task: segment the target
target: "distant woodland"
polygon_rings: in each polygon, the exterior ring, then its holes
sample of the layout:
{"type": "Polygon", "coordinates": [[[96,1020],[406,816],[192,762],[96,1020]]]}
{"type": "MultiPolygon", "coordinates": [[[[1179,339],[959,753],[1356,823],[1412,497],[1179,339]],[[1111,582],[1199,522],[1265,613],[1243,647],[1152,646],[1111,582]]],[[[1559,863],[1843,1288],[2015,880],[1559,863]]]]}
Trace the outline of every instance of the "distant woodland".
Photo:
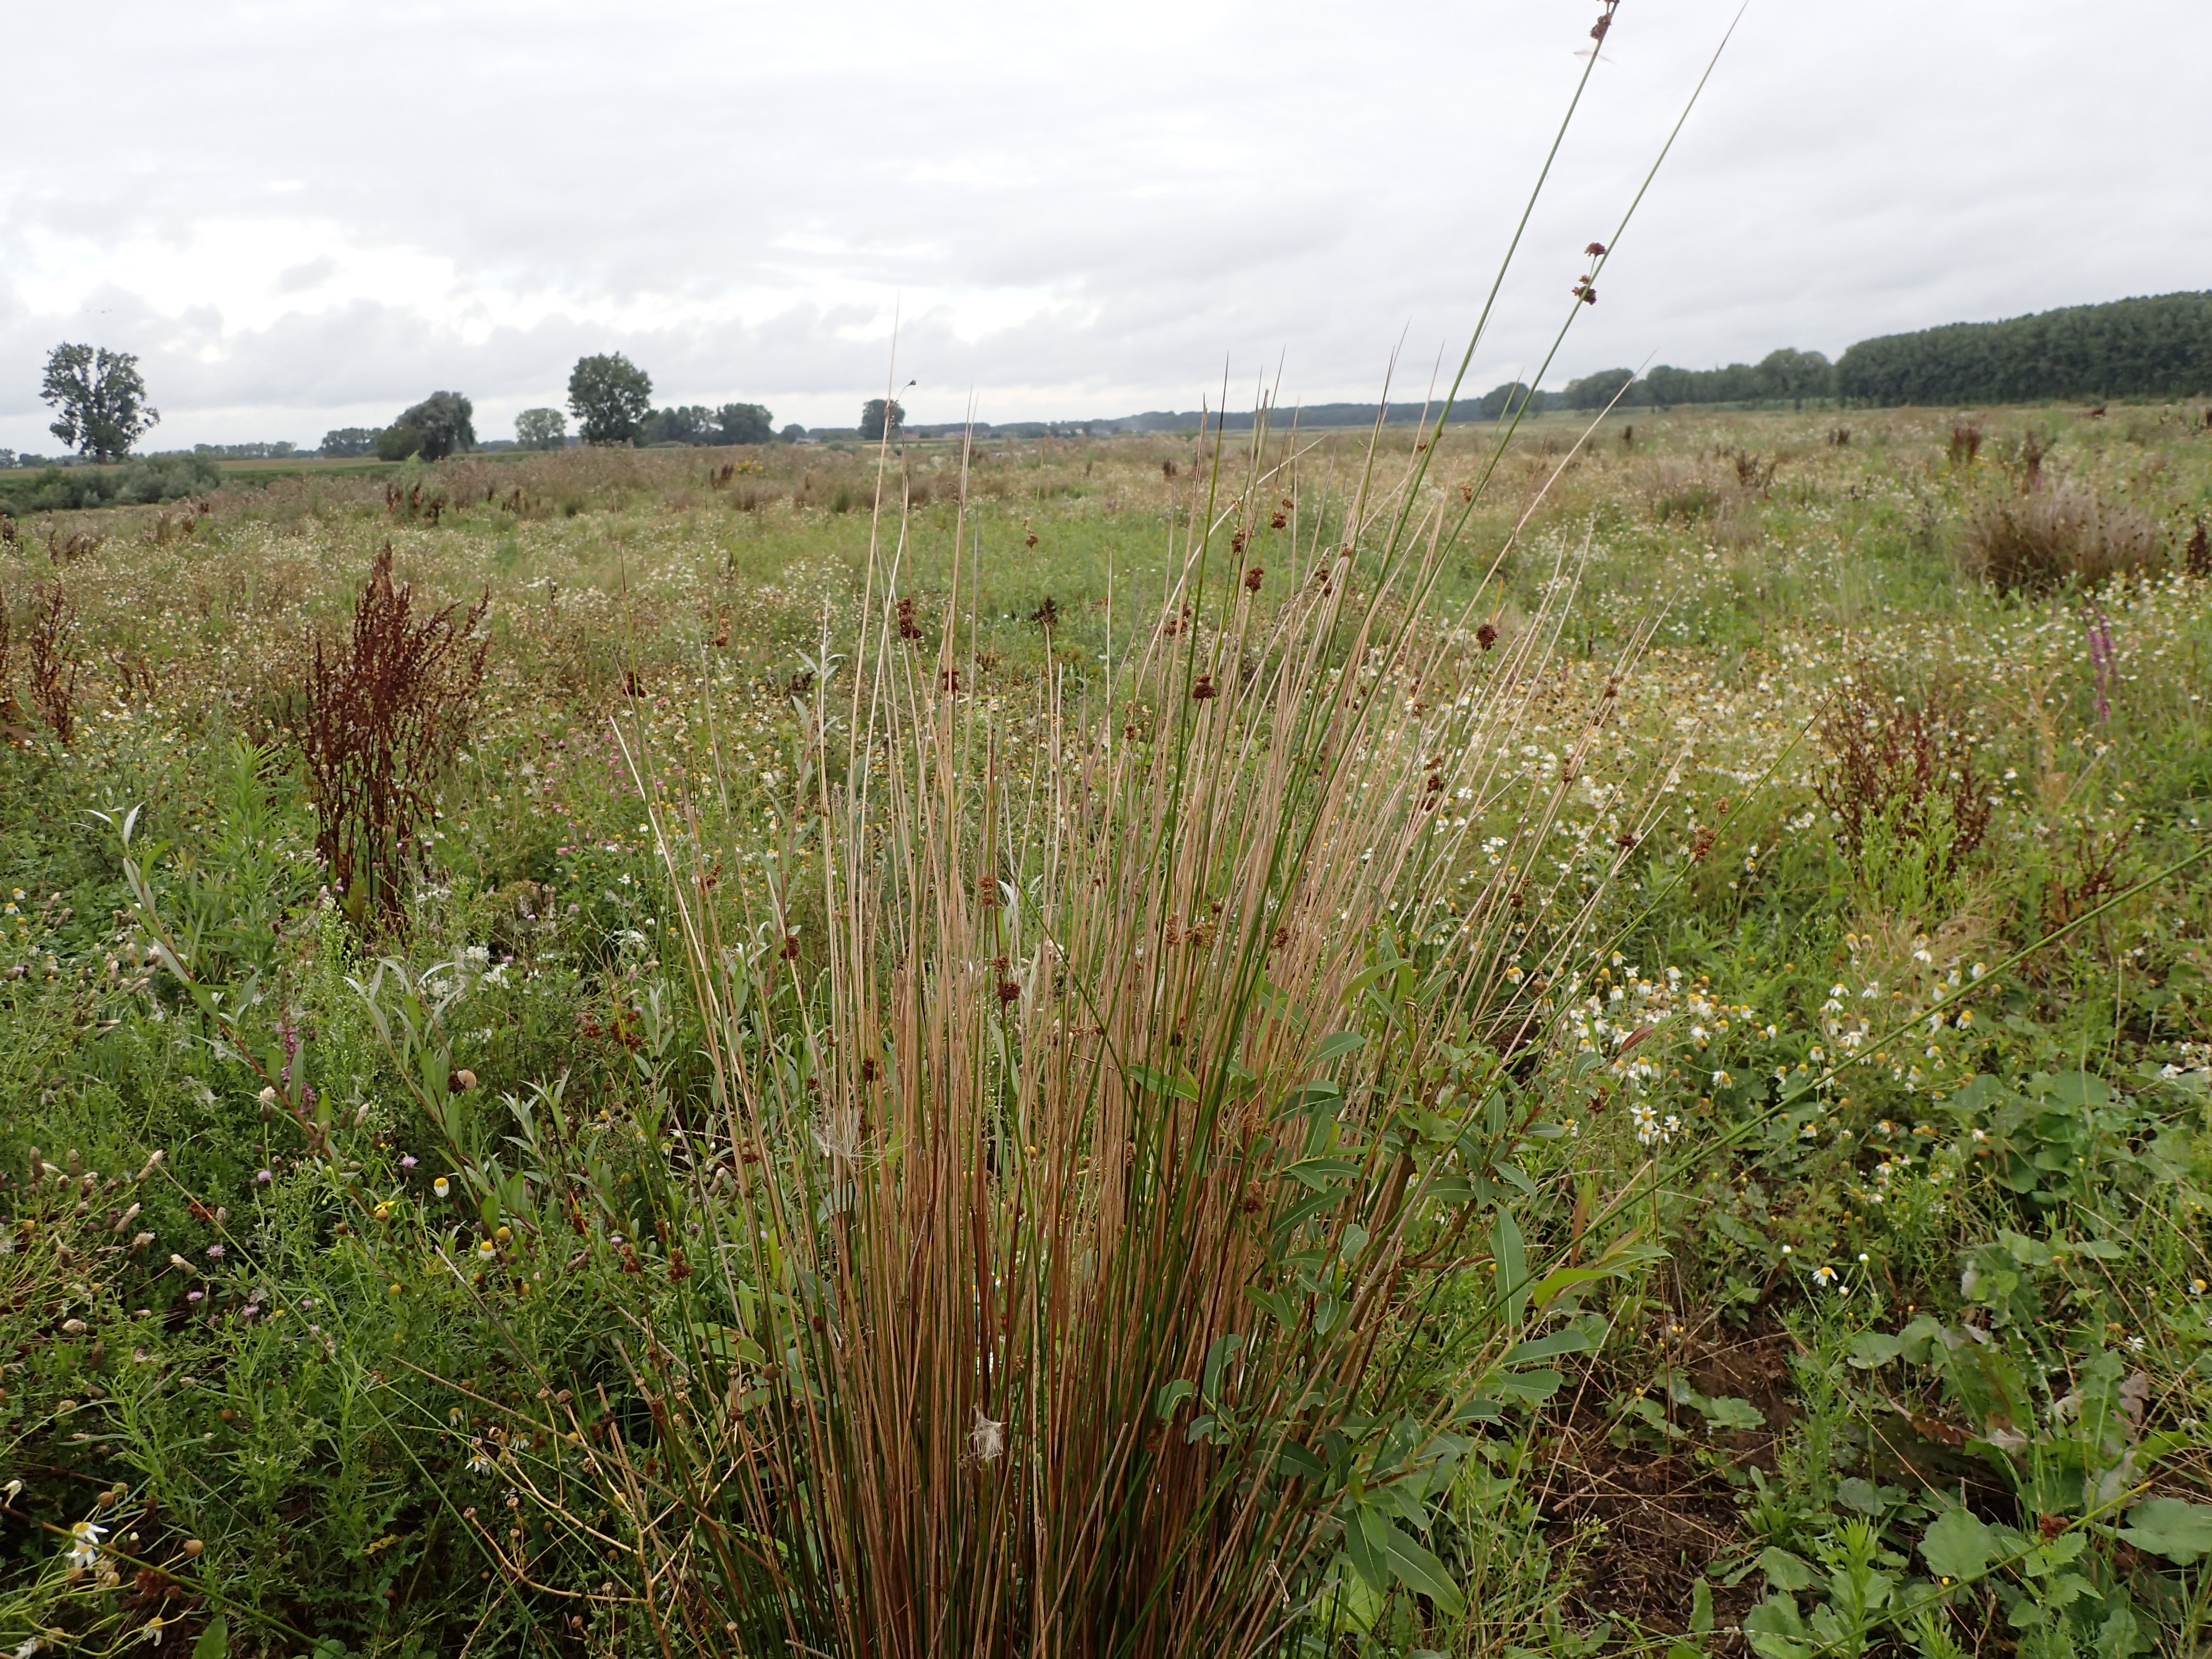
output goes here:
{"type": "MultiPolygon", "coordinates": [[[[2191,292],[2063,308],[1996,322],[1956,324],[1861,341],[1832,363],[1818,351],[1777,350],[1758,362],[1703,370],[1656,366],[1620,398],[1628,406],[1758,403],[1792,404],[1826,398],[1864,406],[2023,403],[2081,399],[2181,398],[2212,394],[2212,293],[2191,292]]],[[[1578,379],[1548,400],[1579,410],[1603,408],[1635,375],[1619,368],[1578,379]]]]}

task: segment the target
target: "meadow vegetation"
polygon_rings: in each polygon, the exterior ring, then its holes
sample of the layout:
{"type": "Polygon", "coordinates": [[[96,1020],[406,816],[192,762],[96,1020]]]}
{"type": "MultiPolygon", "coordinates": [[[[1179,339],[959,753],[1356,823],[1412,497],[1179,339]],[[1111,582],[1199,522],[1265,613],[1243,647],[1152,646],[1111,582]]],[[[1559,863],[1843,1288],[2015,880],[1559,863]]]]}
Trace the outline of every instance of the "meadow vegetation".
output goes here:
{"type": "Polygon", "coordinates": [[[313,468],[151,504],[25,503],[0,538],[0,1643],[21,1653],[168,1646],[226,1654],[2185,1654],[2211,1621],[2212,878],[2212,433],[2199,406],[1805,415],[1636,411],[1432,428],[853,446],[460,455],[377,476],[313,468]]]}

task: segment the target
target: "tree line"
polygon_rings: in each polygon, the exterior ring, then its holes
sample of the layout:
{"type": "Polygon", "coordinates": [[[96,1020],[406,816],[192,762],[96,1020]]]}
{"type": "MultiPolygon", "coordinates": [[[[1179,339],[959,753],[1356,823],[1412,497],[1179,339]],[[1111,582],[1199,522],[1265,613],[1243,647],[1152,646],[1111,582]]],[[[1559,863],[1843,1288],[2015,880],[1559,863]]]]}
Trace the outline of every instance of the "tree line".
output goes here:
{"type": "MultiPolygon", "coordinates": [[[[750,402],[653,408],[651,376],[621,353],[586,355],[571,370],[567,410],[544,407],[527,409],[517,416],[515,445],[526,449],[559,449],[568,443],[568,419],[575,418],[581,442],[592,445],[714,447],[769,443],[775,438],[770,410],[750,402]]],[[[440,391],[406,410],[386,428],[337,428],[325,434],[319,451],[325,457],[374,457],[390,462],[417,458],[435,460],[477,447],[471,400],[459,392],[440,391]]]]}
{"type": "MultiPolygon", "coordinates": [[[[1556,393],[1511,381],[1462,405],[1453,417],[1498,420],[1561,406],[1576,410],[1711,404],[1836,402],[1869,405],[2027,403],[2071,398],[2172,398],[2212,394],[2212,292],[2186,292],[2057,309],[1991,323],[1962,323],[1859,341],[1832,362],[1820,351],[1778,349],[1758,362],[1699,370],[1661,364],[1641,377],[1623,367],[1580,377],[1556,393]]],[[[518,416],[515,443],[543,450],[566,446],[570,416],[585,444],[731,446],[804,439],[805,429],[794,424],[776,434],[769,410],[753,403],[653,407],[651,377],[622,353],[583,356],[570,374],[567,410],[536,407],[518,416]]],[[[121,460],[159,421],[133,354],[67,342],[50,352],[40,396],[58,412],[49,429],[88,460],[121,460]]],[[[319,447],[323,456],[435,459],[477,447],[471,399],[443,389],[404,410],[388,427],[333,428],[319,447]]],[[[871,398],[862,410],[859,436],[878,440],[903,429],[905,412],[895,401],[871,398]]],[[[289,445],[200,446],[208,456],[290,453],[289,445]]],[[[1138,428],[1182,416],[1138,416],[1138,428]]]]}
{"type": "Polygon", "coordinates": [[[1656,366],[1639,380],[1626,368],[1607,370],[1572,381],[1556,401],[1587,411],[1619,401],[1627,406],[1830,400],[1860,405],[2008,404],[2075,399],[2183,398],[2212,394],[2212,292],[2187,292],[2061,308],[1995,322],[1956,324],[1863,340],[1832,363],[1819,351],[1777,350],[1754,365],[1738,363],[1705,371],[1656,366]]]}

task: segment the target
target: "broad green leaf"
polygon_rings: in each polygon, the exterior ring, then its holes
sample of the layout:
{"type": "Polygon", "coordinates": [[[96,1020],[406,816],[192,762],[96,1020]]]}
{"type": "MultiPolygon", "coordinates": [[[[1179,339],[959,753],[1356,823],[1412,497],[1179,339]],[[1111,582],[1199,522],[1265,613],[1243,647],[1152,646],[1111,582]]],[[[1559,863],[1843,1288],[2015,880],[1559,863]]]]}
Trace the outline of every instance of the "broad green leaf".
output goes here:
{"type": "Polygon", "coordinates": [[[1540,1312],[1559,1295],[1576,1286],[1614,1276],[1611,1271],[1601,1268],[1569,1267],[1557,1270],[1546,1277],[1534,1286],[1533,1296],[1534,1306],[1540,1312]]]}
{"type": "Polygon", "coordinates": [[[1179,1404],[1196,1393],[1196,1384],[1187,1379],[1177,1379],[1163,1386],[1156,1394],[1155,1409],[1156,1416],[1163,1420],[1170,1419],[1179,1404]]]}
{"type": "MultiPolygon", "coordinates": [[[[1346,1527],[1346,1553],[1360,1578],[1377,1594],[1386,1590],[1390,1581],[1389,1566],[1377,1540],[1369,1530],[1369,1512],[1357,1510],[1348,1518],[1346,1527]]],[[[1372,1517],[1386,1528],[1389,1524],[1386,1518],[1372,1517]]]]}
{"type": "Polygon", "coordinates": [[[2069,1563],[2082,1553],[2088,1541],[2086,1533],[2077,1529],[2064,1532],[2030,1550],[2021,1564],[2021,1571],[2031,1577],[2045,1576],[2069,1563]]]}
{"type": "Polygon", "coordinates": [[[1325,1064],[1342,1055],[1359,1050],[1365,1046],[1366,1039],[1364,1034],[1348,1030],[1336,1032],[1323,1039],[1316,1052],[1315,1060],[1316,1064],[1325,1064]]]}
{"type": "Polygon", "coordinates": [[[1333,1182],[1358,1175],[1362,1166],[1346,1159],[1329,1158],[1314,1158],[1301,1160],[1285,1168],[1281,1173],[1315,1191],[1322,1190],[1333,1182]]]}
{"type": "Polygon", "coordinates": [[[1256,1286],[1247,1285],[1244,1293],[1248,1299],[1272,1316],[1278,1324],[1287,1329],[1295,1328],[1298,1322],[1298,1310],[1296,1302],[1287,1292],[1262,1291],[1256,1286]]]}
{"type": "Polygon", "coordinates": [[[1836,1490],[1837,1499],[1847,1507],[1869,1516],[1879,1516],[1885,1507],[1881,1490],[1874,1484],[1862,1478],[1853,1477],[1839,1481],[1836,1490]]]}
{"type": "Polygon", "coordinates": [[[2070,1242],[2063,1247],[2066,1254],[2083,1255],[2100,1260],[2123,1259],[2130,1254],[2127,1247],[2114,1241],[2105,1239],[2084,1239],[2070,1242]]]}
{"type": "Polygon", "coordinates": [[[1279,1249],[1291,1233],[1304,1222],[1334,1207],[1346,1196],[1344,1188],[1328,1188],[1302,1200],[1275,1218],[1271,1228],[1271,1234],[1279,1249]]]}
{"type": "Polygon", "coordinates": [[[1331,1080],[1319,1079],[1304,1085],[1287,1093],[1277,1113],[1279,1118],[1333,1112],[1342,1103],[1343,1093],[1341,1086],[1331,1080]]]}
{"type": "Polygon", "coordinates": [[[690,1334],[704,1354],[718,1362],[729,1363],[738,1358],[738,1346],[744,1340],[742,1333],[733,1328],[710,1322],[693,1322],[690,1327],[690,1334]]]}
{"type": "Polygon", "coordinates": [[[1455,1618],[1465,1611],[1464,1597],[1438,1559],[1405,1528],[1376,1510],[1363,1510],[1358,1517],[1359,1528],[1393,1577],[1417,1594],[1428,1597],[1440,1610],[1455,1618]]]}
{"type": "Polygon", "coordinates": [[[228,1659],[228,1634],[227,1616],[218,1613],[202,1632],[193,1647],[191,1659],[228,1659]]]}
{"type": "Polygon", "coordinates": [[[1689,1626],[1690,1633],[1702,1635],[1711,1633],[1715,1627],[1715,1613],[1711,1584],[1701,1574],[1692,1583],[1692,1604],[1689,1626]]]}
{"type": "Polygon", "coordinates": [[[1504,1363],[1510,1367],[1561,1355],[1587,1351],[1596,1345],[1597,1334],[1580,1326],[1570,1326],[1541,1337],[1520,1343],[1509,1352],[1504,1363]]]}
{"type": "Polygon", "coordinates": [[[1211,1348],[1204,1365],[1200,1395],[1208,1405],[1218,1404],[1222,1373],[1244,1341],[1241,1334],[1231,1333],[1219,1337],[1211,1348]]]}
{"type": "Polygon", "coordinates": [[[1200,1097],[1195,1080],[1184,1076],[1169,1074],[1142,1065],[1133,1065],[1128,1071],[1129,1079],[1145,1091],[1161,1096],[1174,1096],[1195,1103],[1200,1097]]]}
{"type": "Polygon", "coordinates": [[[1899,1358],[1905,1347],[1905,1340],[1902,1336],[1864,1330],[1854,1335],[1847,1346],[1850,1364],[1857,1369],[1872,1370],[1888,1364],[1899,1358]]]}
{"type": "Polygon", "coordinates": [[[1686,1431],[1676,1425],[1672,1420],[1665,1407],[1658,1401],[1639,1395],[1630,1403],[1629,1411],[1649,1426],[1659,1431],[1668,1439],[1686,1438],[1686,1431]]]}
{"type": "Polygon", "coordinates": [[[1495,1262],[1496,1294],[1508,1325],[1519,1327],[1524,1318],[1530,1290],[1522,1235],[1510,1212],[1500,1212],[1495,1224],[1492,1241],[1495,1262]]]}
{"type": "Polygon", "coordinates": [[[1532,1402],[1547,1399],[1563,1385],[1565,1379],[1562,1373],[1553,1369],[1545,1368],[1528,1371],[1500,1374],[1491,1380],[1490,1386],[1498,1392],[1532,1402]]]}
{"type": "Polygon", "coordinates": [[[1999,1547],[1997,1537],[1983,1521],[1961,1506],[1947,1510],[1924,1533],[1919,1548],[1931,1572],[1942,1578],[1968,1580],[1980,1574],[1999,1547]]]}
{"type": "Polygon", "coordinates": [[[1814,1651],[1794,1601],[1784,1596],[1770,1596],[1752,1609],[1744,1620],[1743,1630],[1749,1644],[1762,1659],[1807,1659],[1814,1651]]]}
{"type": "Polygon", "coordinates": [[[1940,1350],[1946,1351],[1955,1346],[1941,1322],[1929,1314],[1920,1314],[1899,1333],[1903,1357],[1915,1364],[1929,1364],[1940,1350]]]}
{"type": "Polygon", "coordinates": [[[1705,1418],[1710,1426],[1717,1429],[1748,1431],[1762,1427],[1765,1420],[1762,1413],[1749,1402],[1736,1397],[1721,1396],[1705,1400],[1696,1407],[1705,1418]]]}
{"type": "Polygon", "coordinates": [[[1761,1552],[1759,1564],[1769,1584],[1775,1589],[1793,1593],[1807,1589],[1813,1583],[1813,1572],[1808,1564],[1790,1552],[1771,1547],[1761,1552]]]}
{"type": "Polygon", "coordinates": [[[2191,1565],[2212,1549],[2212,1507],[2172,1498],[2153,1498],[2137,1504],[2128,1513],[2128,1523],[2118,1534],[2135,1547],[2161,1556],[2180,1566],[2191,1565]]]}

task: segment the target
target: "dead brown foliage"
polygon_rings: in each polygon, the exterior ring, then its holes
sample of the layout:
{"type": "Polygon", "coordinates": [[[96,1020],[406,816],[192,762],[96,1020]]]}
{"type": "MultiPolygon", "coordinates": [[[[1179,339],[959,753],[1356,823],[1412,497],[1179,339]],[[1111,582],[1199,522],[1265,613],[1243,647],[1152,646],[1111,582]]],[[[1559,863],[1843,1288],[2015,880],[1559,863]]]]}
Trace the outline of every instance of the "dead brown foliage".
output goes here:
{"type": "Polygon", "coordinates": [[[471,637],[489,605],[488,594],[465,611],[456,602],[423,616],[416,613],[410,585],[392,582],[389,544],[378,556],[355,605],[350,634],[343,642],[314,636],[304,685],[287,722],[306,762],[310,794],[319,816],[317,848],[330,873],[330,884],[357,921],[374,910],[389,921],[401,916],[401,872],[414,848],[416,828],[433,808],[432,788],[465,731],[469,706],[483,678],[487,641],[471,637]]]}
{"type": "Polygon", "coordinates": [[[1960,548],[1960,562],[1968,574],[2006,592],[2042,592],[2066,585],[2092,586],[2114,575],[2150,568],[2164,562],[2164,540],[2157,520],[2135,508],[2109,502],[2087,486],[2063,482],[2016,496],[1996,499],[1967,521],[1960,548]]]}
{"type": "Polygon", "coordinates": [[[1763,457],[1747,449],[1739,448],[1729,452],[1728,457],[1733,463],[1739,485],[1747,492],[1764,492],[1771,486],[1780,461],[1780,456],[1763,457]]]}
{"type": "Polygon", "coordinates": [[[1947,858],[1960,859],[1975,851],[1986,834],[1994,805],[1991,786],[1976,774],[1973,748],[1948,700],[1936,693],[1913,699],[1889,695],[1869,675],[1851,677],[1832,691],[1819,717],[1819,735],[1830,759],[1815,787],[1818,798],[1838,819],[1840,837],[1856,858],[1878,822],[1915,841],[1939,835],[1948,838],[1947,858]]]}
{"type": "Polygon", "coordinates": [[[70,651],[76,629],[76,610],[63,583],[58,579],[44,585],[33,610],[27,642],[27,663],[33,707],[65,749],[74,741],[75,700],[79,666],[70,651]]]}

